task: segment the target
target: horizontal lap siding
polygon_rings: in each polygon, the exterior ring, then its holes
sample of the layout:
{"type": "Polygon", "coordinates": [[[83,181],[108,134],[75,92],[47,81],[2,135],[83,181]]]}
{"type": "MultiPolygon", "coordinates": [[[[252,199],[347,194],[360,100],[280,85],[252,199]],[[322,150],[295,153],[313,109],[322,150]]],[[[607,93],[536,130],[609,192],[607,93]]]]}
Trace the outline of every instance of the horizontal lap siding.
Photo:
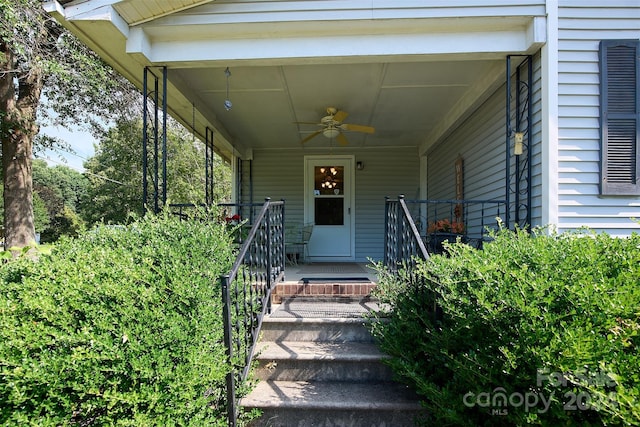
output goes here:
{"type": "MultiPolygon", "coordinates": [[[[455,188],[454,163],[459,154],[464,160],[464,199],[488,200],[493,199],[505,200],[505,163],[506,159],[505,152],[506,125],[505,120],[506,99],[505,86],[502,86],[444,141],[428,153],[428,173],[427,186],[429,199],[455,199],[455,188]]],[[[533,56],[532,122],[530,128],[532,139],[532,180],[531,185],[532,207],[532,225],[540,225],[541,217],[542,154],[541,139],[542,126],[541,97],[541,60],[538,54],[533,56]]],[[[512,100],[512,109],[515,108],[515,100],[512,100]]]]}
{"type": "Polygon", "coordinates": [[[262,202],[267,196],[274,200],[285,200],[285,220],[290,224],[302,224],[304,220],[304,208],[303,204],[304,192],[304,152],[297,150],[254,150],[252,165],[253,177],[254,202],[262,202]]]}
{"type": "Polygon", "coordinates": [[[640,198],[599,197],[600,122],[599,111],[599,72],[598,55],[599,41],[605,39],[640,39],[640,3],[636,0],[611,0],[607,1],[561,0],[559,4],[559,30],[558,99],[559,107],[558,130],[559,161],[558,178],[558,224],[560,231],[587,226],[599,231],[606,231],[614,235],[624,235],[639,227],[630,218],[640,217],[640,198]]]}
{"type": "Polygon", "coordinates": [[[366,261],[367,255],[379,261],[383,258],[384,238],[384,217],[385,197],[390,197],[396,199],[398,195],[403,194],[408,198],[417,198],[419,193],[419,157],[416,148],[397,148],[395,149],[378,149],[364,150],[356,152],[356,161],[363,161],[364,169],[360,171],[356,170],[356,255],[359,261],[366,261]]]}
{"type": "MultiPolygon", "coordinates": [[[[356,262],[367,262],[369,258],[380,261],[383,257],[384,235],[384,218],[385,196],[396,197],[401,194],[405,194],[409,197],[417,197],[419,182],[419,160],[416,148],[401,148],[390,149],[372,149],[334,150],[334,154],[354,154],[356,161],[362,162],[364,166],[363,170],[355,170],[355,202],[356,262]]],[[[285,199],[287,224],[298,224],[304,222],[304,156],[329,154],[323,152],[307,150],[255,150],[253,164],[254,200],[261,201],[270,196],[273,200],[285,199]]]]}
{"type": "MultiPolygon", "coordinates": [[[[427,154],[427,181],[428,199],[448,200],[456,198],[455,187],[455,163],[458,156],[462,156],[464,163],[464,198],[468,200],[505,200],[505,86],[502,86],[445,140],[427,154]]],[[[467,234],[474,237],[479,237],[485,226],[496,228],[495,217],[499,214],[504,217],[504,206],[500,207],[500,213],[495,205],[487,205],[483,214],[480,205],[470,205],[464,219],[468,226],[467,234]]],[[[435,220],[451,216],[452,212],[443,212],[441,208],[431,205],[420,223],[429,223],[435,220]]]]}
{"type": "Polygon", "coordinates": [[[504,85],[493,95],[468,119],[440,144],[428,153],[427,158],[427,186],[429,199],[455,199],[455,174],[454,165],[457,157],[462,156],[464,163],[464,198],[469,199],[504,199],[505,163],[504,151],[505,129],[505,90],[504,85]]]}
{"type": "Polygon", "coordinates": [[[531,127],[532,137],[532,180],[531,185],[532,207],[532,225],[535,226],[545,225],[541,223],[542,221],[542,130],[543,124],[542,101],[542,88],[541,79],[542,72],[541,55],[539,53],[533,56],[533,87],[532,94],[533,98],[532,103],[532,123],[531,127]]]}

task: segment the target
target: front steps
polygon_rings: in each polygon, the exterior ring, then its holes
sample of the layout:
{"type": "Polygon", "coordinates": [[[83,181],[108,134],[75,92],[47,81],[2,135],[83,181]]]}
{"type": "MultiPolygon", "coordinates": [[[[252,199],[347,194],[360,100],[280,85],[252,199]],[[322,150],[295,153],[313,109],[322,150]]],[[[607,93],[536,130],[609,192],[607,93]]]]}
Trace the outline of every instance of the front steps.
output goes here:
{"type": "Polygon", "coordinates": [[[393,382],[391,369],[382,362],[386,357],[379,351],[365,325],[364,312],[375,308],[375,304],[366,300],[350,300],[330,298],[310,300],[291,299],[274,309],[274,313],[263,320],[262,337],[256,356],[257,366],[254,377],[260,381],[252,392],[239,403],[244,409],[259,408],[264,414],[252,426],[346,426],[415,426],[414,417],[424,414],[416,396],[404,386],[393,382]]]}

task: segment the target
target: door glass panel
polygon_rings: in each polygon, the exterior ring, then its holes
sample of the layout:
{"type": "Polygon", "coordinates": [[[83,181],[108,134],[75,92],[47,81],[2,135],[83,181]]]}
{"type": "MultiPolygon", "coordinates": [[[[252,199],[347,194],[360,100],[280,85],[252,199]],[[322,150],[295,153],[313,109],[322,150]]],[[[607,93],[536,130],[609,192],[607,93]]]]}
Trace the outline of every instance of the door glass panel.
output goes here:
{"type": "Polygon", "coordinates": [[[344,166],[316,166],[314,170],[314,190],[315,195],[340,195],[344,193],[344,166]]]}
{"type": "Polygon", "coordinates": [[[327,197],[325,198],[315,198],[315,225],[344,225],[344,199],[341,197],[327,197]]]}

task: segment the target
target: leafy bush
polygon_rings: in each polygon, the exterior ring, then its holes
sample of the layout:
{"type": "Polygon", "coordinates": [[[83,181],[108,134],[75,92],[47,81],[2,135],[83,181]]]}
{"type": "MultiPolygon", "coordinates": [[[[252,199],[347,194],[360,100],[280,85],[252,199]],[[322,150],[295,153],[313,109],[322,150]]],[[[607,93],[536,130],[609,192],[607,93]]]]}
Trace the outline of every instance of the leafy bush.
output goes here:
{"type": "Polygon", "coordinates": [[[423,397],[435,425],[514,425],[531,424],[554,425],[640,425],[640,236],[636,234],[627,239],[613,238],[605,234],[581,233],[551,234],[536,232],[534,237],[520,230],[515,232],[501,231],[481,252],[459,243],[448,246],[449,256],[433,256],[419,265],[419,275],[423,280],[414,283],[384,273],[377,293],[383,301],[391,304],[390,321],[373,327],[384,350],[393,356],[391,363],[398,376],[414,386],[423,397]]]}
{"type": "Polygon", "coordinates": [[[229,368],[225,361],[219,282],[218,277],[230,268],[232,259],[230,238],[223,225],[183,222],[167,217],[154,218],[150,216],[125,227],[100,227],[75,239],[62,238],[56,245],[51,255],[41,254],[38,261],[23,259],[6,264],[0,270],[0,425],[90,426],[95,425],[143,426],[148,425],[226,425],[224,380],[229,368]]]}

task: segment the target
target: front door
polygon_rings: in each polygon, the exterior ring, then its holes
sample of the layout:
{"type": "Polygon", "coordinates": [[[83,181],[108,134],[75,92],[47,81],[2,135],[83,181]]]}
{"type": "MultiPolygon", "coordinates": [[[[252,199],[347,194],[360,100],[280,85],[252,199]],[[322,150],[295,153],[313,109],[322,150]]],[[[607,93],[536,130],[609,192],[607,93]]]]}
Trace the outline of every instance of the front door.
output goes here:
{"type": "Polygon", "coordinates": [[[312,236],[308,244],[308,254],[311,261],[353,261],[355,257],[354,220],[355,216],[353,199],[354,195],[354,160],[353,156],[305,156],[305,222],[314,224],[312,236]]]}

